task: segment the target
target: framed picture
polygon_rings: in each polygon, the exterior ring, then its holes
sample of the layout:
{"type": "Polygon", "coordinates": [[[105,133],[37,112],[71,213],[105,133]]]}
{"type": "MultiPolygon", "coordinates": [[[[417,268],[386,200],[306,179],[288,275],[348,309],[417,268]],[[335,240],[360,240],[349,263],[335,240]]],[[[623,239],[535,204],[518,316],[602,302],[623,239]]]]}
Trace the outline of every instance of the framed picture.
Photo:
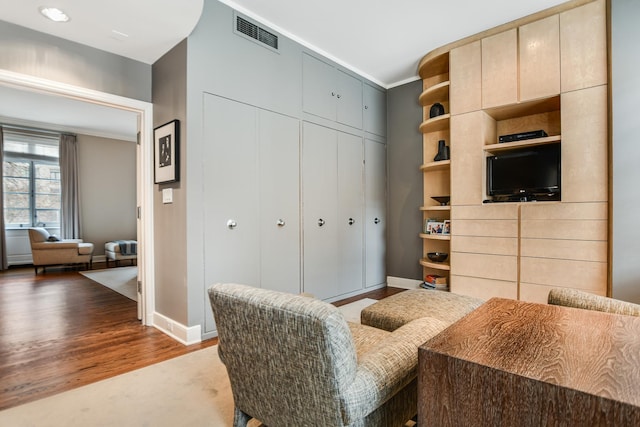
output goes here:
{"type": "Polygon", "coordinates": [[[154,175],[156,184],[166,183],[179,181],[179,120],[173,120],[154,129],[154,175]]]}
{"type": "Polygon", "coordinates": [[[442,234],[446,235],[450,235],[451,233],[451,224],[450,220],[444,220],[442,234]]]}

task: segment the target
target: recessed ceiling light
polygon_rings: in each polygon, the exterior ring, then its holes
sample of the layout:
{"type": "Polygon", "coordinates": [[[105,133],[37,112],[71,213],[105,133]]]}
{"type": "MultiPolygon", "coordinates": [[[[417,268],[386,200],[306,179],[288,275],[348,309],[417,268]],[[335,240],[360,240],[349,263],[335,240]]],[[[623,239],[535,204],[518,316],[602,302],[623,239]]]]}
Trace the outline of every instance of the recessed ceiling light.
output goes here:
{"type": "Polygon", "coordinates": [[[70,17],[66,13],[59,9],[54,7],[49,7],[43,6],[38,9],[42,15],[53,21],[58,22],[66,22],[70,20],[70,17]]]}

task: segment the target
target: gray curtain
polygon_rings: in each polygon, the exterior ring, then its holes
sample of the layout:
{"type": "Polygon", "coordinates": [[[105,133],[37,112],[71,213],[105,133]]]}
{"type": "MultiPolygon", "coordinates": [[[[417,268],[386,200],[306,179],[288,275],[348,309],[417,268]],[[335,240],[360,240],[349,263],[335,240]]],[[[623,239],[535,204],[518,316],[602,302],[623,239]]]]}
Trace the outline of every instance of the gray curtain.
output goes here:
{"type": "MultiPolygon", "coordinates": [[[[0,174],[0,270],[6,270],[8,266],[6,247],[6,235],[4,217],[4,195],[3,193],[4,189],[3,184],[3,174],[0,174]]],[[[3,168],[4,154],[4,149],[3,130],[0,126],[0,168],[3,168]]]]}
{"type": "Polygon", "coordinates": [[[60,233],[62,238],[69,239],[81,238],[80,210],[79,197],[78,171],[77,152],[77,141],[75,135],[70,135],[64,134],[60,136],[59,151],[59,156],[61,176],[61,226],[60,233]]]}

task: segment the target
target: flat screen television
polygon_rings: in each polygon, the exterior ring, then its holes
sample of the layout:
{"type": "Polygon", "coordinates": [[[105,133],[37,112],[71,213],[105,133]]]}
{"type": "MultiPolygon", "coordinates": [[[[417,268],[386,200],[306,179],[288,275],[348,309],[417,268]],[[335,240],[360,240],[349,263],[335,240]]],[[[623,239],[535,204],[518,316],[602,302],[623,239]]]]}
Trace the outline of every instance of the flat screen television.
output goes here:
{"type": "Polygon", "coordinates": [[[533,200],[560,200],[561,184],[561,156],[560,143],[554,143],[511,150],[502,154],[486,157],[487,189],[488,195],[494,197],[494,201],[533,200]]]}

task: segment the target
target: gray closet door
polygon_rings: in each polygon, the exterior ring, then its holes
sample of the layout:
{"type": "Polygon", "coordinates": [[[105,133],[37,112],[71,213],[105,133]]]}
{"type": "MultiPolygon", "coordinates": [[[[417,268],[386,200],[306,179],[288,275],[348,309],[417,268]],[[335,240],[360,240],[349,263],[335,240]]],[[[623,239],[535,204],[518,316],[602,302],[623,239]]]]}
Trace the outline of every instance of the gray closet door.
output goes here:
{"type": "Polygon", "coordinates": [[[334,130],[313,124],[304,122],[303,127],[302,159],[303,211],[303,287],[305,291],[311,293],[322,300],[339,294],[338,272],[337,268],[338,260],[338,254],[336,247],[338,236],[337,209],[337,138],[334,130]]]}
{"type": "Polygon", "coordinates": [[[363,171],[363,141],[361,137],[337,131],[338,145],[338,225],[338,237],[336,249],[338,253],[339,291],[342,294],[358,290],[363,288],[363,270],[364,218],[363,171]]]}
{"type": "Polygon", "coordinates": [[[365,283],[367,287],[382,284],[386,282],[386,207],[386,145],[365,138],[365,222],[365,283]]]}
{"type": "MultiPolygon", "coordinates": [[[[259,286],[259,258],[260,254],[258,212],[258,161],[256,121],[257,117],[255,108],[211,95],[204,95],[203,127],[204,147],[202,165],[191,165],[191,167],[203,167],[204,263],[204,283],[205,291],[212,284],[220,282],[231,282],[259,286]]],[[[210,315],[205,318],[205,328],[209,331],[216,328],[210,315]]],[[[209,306],[205,294],[205,306],[209,306]]]]}
{"type": "Polygon", "coordinates": [[[337,75],[336,118],[338,122],[351,126],[358,129],[362,129],[363,119],[363,111],[362,107],[363,99],[363,95],[362,82],[358,79],[340,70],[336,70],[337,75]]]}
{"type": "Polygon", "coordinates": [[[303,110],[308,113],[331,120],[336,120],[336,99],[337,95],[335,71],[333,66],[311,56],[303,53],[302,57],[303,71],[303,110]]]}
{"type": "Polygon", "coordinates": [[[300,133],[300,125],[297,119],[263,110],[259,110],[259,155],[260,201],[259,207],[260,223],[260,280],[263,288],[299,294],[301,290],[300,223],[299,147],[300,133]]]}

